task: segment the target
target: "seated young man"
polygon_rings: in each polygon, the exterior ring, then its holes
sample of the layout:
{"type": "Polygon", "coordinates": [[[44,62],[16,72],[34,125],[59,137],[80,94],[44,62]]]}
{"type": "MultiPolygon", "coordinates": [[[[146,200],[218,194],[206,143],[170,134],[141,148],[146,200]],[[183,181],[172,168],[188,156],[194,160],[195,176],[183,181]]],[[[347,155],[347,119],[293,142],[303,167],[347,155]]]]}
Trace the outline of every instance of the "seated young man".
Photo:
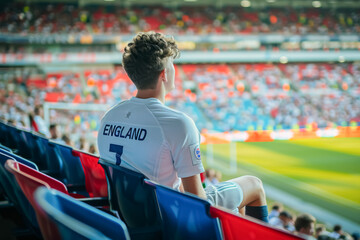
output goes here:
{"type": "Polygon", "coordinates": [[[98,134],[98,147],[101,159],[142,173],[150,179],[160,184],[165,185],[183,192],[188,192],[208,200],[211,204],[221,206],[236,212],[245,213],[244,206],[246,206],[246,214],[267,222],[267,210],[265,194],[262,183],[258,178],[251,176],[244,176],[214,185],[203,189],[200,178],[200,173],[204,172],[200,154],[200,134],[192,119],[183,113],[164,106],[166,94],[175,88],[175,71],[173,63],[173,59],[179,56],[179,51],[173,38],[167,37],[160,33],[148,32],[137,34],[129,44],[125,47],[123,57],[123,67],[138,90],[136,96],[128,100],[119,103],[113,107],[103,116],[98,134]]]}

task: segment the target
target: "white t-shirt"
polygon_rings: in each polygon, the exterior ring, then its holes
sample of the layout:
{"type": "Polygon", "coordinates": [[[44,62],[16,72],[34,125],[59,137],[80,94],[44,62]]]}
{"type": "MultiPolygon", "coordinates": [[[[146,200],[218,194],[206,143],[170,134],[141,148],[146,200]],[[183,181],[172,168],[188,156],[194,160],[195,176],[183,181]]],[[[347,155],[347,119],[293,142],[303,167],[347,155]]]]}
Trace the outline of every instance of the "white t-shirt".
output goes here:
{"type": "Polygon", "coordinates": [[[152,180],[178,190],[181,182],[180,178],[192,176],[200,173],[204,171],[200,154],[200,134],[192,119],[183,113],[169,108],[162,104],[159,100],[154,98],[142,99],[133,97],[129,100],[124,101],[111,108],[102,118],[97,140],[100,158],[112,164],[119,164],[124,167],[140,172],[152,180]]]}
{"type": "Polygon", "coordinates": [[[35,121],[38,128],[38,131],[43,134],[48,138],[50,138],[50,136],[51,136],[48,128],[44,120],[41,116],[37,115],[35,116],[34,117],[34,121],[35,121]]]}

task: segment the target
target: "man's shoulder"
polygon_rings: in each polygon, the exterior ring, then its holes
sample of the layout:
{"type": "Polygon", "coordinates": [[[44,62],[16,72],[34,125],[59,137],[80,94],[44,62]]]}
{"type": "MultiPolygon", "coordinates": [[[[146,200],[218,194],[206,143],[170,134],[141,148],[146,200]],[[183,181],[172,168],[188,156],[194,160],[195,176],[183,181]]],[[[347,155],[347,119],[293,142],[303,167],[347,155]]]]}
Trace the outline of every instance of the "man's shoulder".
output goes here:
{"type": "Polygon", "coordinates": [[[127,104],[128,102],[129,104],[129,100],[124,100],[114,105],[107,110],[104,115],[103,118],[109,114],[117,110],[121,109],[121,108],[126,106],[127,104]]]}
{"type": "Polygon", "coordinates": [[[174,124],[193,124],[193,120],[186,114],[185,113],[168,107],[164,106],[162,114],[159,114],[160,117],[174,124]]]}

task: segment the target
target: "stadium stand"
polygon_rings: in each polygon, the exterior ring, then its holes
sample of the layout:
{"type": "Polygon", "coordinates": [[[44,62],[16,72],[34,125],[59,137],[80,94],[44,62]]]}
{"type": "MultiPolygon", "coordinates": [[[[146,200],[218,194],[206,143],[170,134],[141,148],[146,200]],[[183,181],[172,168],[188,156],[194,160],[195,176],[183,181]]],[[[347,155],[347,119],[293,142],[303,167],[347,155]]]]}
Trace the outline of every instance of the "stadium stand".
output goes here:
{"type": "MultiPolygon", "coordinates": [[[[311,64],[306,64],[245,64],[177,65],[177,87],[183,82],[190,85],[191,87],[171,94],[168,98],[169,105],[190,115],[198,125],[198,129],[212,129],[220,131],[262,129],[262,130],[279,128],[288,129],[296,127],[304,128],[311,123],[318,127],[327,127],[333,124],[340,126],[347,126],[360,120],[360,113],[357,107],[359,101],[358,94],[360,87],[359,64],[311,64]]],[[[65,99],[56,99],[57,102],[96,103],[104,103],[113,104],[134,95],[134,87],[125,74],[122,68],[118,68],[114,71],[88,71],[83,74],[87,77],[85,83],[79,85],[79,89],[86,89],[90,84],[92,91],[85,93],[81,91],[69,95],[65,92],[65,99]]],[[[65,127],[64,123],[66,119],[78,117],[88,120],[79,124],[87,130],[95,130],[102,113],[55,111],[49,120],[58,124],[62,132],[72,132],[75,140],[85,137],[84,132],[75,121],[65,127]]],[[[5,105],[1,117],[18,123],[23,121],[28,129],[30,124],[25,124],[28,115],[32,111],[22,111],[21,108],[5,105]]],[[[45,92],[37,90],[28,97],[29,101],[45,92]]],[[[16,94],[7,96],[7,102],[17,101],[16,94]]],[[[50,87],[45,94],[52,93],[50,87]]]]}
{"type": "Polygon", "coordinates": [[[215,7],[181,7],[172,15],[172,9],[159,6],[147,7],[134,6],[129,9],[125,7],[110,8],[95,6],[79,7],[75,5],[57,4],[39,4],[35,5],[7,4],[0,13],[1,24],[0,31],[4,33],[19,33],[23,34],[40,33],[46,34],[57,33],[75,34],[84,33],[101,34],[118,32],[128,34],[133,34],[139,31],[147,31],[152,30],[161,31],[167,34],[194,34],[198,35],[205,34],[252,33],[263,33],[276,32],[286,34],[299,34],[316,33],[325,34],[355,32],[359,33],[359,22],[357,9],[338,9],[336,13],[322,9],[306,8],[299,11],[293,8],[270,8],[265,12],[252,11],[238,6],[225,7],[220,11],[215,7]],[[161,16],[162,21],[153,16],[161,16]]]}

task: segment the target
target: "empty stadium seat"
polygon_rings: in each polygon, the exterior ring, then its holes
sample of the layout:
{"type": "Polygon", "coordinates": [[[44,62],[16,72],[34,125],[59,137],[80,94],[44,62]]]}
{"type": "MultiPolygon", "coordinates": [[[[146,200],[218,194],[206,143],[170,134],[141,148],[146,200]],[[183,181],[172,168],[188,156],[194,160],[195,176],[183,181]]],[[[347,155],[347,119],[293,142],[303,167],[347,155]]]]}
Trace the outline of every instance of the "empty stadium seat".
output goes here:
{"type": "Polygon", "coordinates": [[[182,193],[171,188],[157,184],[152,181],[146,179],[144,183],[155,189],[157,198],[160,206],[164,225],[164,239],[175,239],[179,240],[194,239],[200,240],[202,239],[206,240],[213,239],[222,239],[222,235],[220,225],[217,218],[213,218],[209,213],[210,203],[194,195],[182,193]]]}
{"type": "MultiPolygon", "coordinates": [[[[56,143],[56,142],[49,141],[48,143],[49,147],[53,150],[52,152],[53,158],[58,158],[58,160],[61,164],[61,168],[59,173],[58,180],[64,183],[70,192],[72,192],[83,195],[85,197],[101,197],[98,195],[91,194],[87,191],[85,179],[86,179],[83,166],[82,165],[81,159],[77,156],[73,154],[73,150],[71,147],[56,143]]],[[[92,182],[91,178],[88,182],[92,182]]],[[[104,180],[105,182],[105,175],[104,180]]]]}
{"type": "Polygon", "coordinates": [[[7,147],[13,149],[18,149],[18,148],[20,145],[20,130],[13,126],[3,123],[1,125],[2,138],[1,136],[3,142],[1,143],[7,147]]]}
{"type": "Polygon", "coordinates": [[[48,188],[52,188],[62,192],[68,194],[68,192],[64,184],[44,174],[29,167],[18,162],[11,160],[7,160],[5,166],[8,171],[14,175],[18,184],[35,211],[37,221],[39,225],[42,235],[46,240],[55,239],[61,239],[57,227],[51,222],[47,221],[43,213],[38,209],[34,199],[34,193],[37,188],[41,186],[44,186],[48,188]]]}
{"type": "Polygon", "coordinates": [[[44,187],[42,187],[35,191],[35,200],[40,209],[45,213],[48,219],[56,224],[61,235],[62,239],[123,239],[127,240],[130,239],[129,234],[125,225],[122,221],[76,200],[56,190],[50,190],[44,187]]]}
{"type": "MultiPolygon", "coordinates": [[[[85,202],[91,204],[96,205],[104,203],[104,201],[101,201],[97,198],[83,198],[83,195],[75,193],[69,193],[65,185],[61,182],[49,176],[27,166],[21,163],[11,160],[7,160],[5,166],[8,171],[15,176],[16,180],[22,191],[35,210],[40,227],[43,235],[45,239],[50,239],[54,238],[53,227],[46,222],[41,214],[36,207],[33,196],[35,190],[39,187],[44,186],[48,188],[55,189],[66,194],[85,202]]],[[[107,200],[104,204],[108,205],[107,200]]]]}
{"type": "Polygon", "coordinates": [[[128,227],[132,239],[162,239],[162,222],[159,205],[156,198],[155,189],[144,183],[145,176],[143,174],[132,171],[123,167],[110,164],[100,159],[99,162],[105,171],[109,190],[109,197],[111,209],[117,211],[128,227]]]}
{"type": "Polygon", "coordinates": [[[37,134],[22,130],[18,130],[15,134],[20,135],[19,139],[22,141],[17,149],[17,154],[34,162],[38,165],[41,171],[61,181],[68,187],[69,191],[81,194],[85,197],[89,197],[87,190],[86,192],[84,171],[81,163],[79,157],[72,155],[72,148],[57,143],[49,140],[37,134]]]}
{"type": "Polygon", "coordinates": [[[28,164],[30,168],[36,169],[36,165],[32,163],[22,159],[22,161],[20,157],[15,158],[9,153],[3,153],[0,148],[0,174],[1,182],[3,189],[7,196],[9,201],[14,204],[15,208],[20,214],[24,216],[24,222],[30,231],[29,234],[34,234],[39,237],[41,237],[34,210],[25,196],[17,182],[13,174],[9,173],[5,168],[5,162],[9,159],[16,160],[20,160],[26,164],[28,164]]]}
{"type": "Polygon", "coordinates": [[[210,211],[211,216],[215,217],[220,219],[224,237],[224,239],[231,240],[251,239],[256,240],[269,239],[286,240],[290,240],[303,239],[284,230],[278,229],[271,226],[262,222],[255,220],[253,221],[247,218],[242,217],[234,214],[226,210],[221,209],[217,207],[211,206],[210,211]]]}
{"type": "Polygon", "coordinates": [[[77,150],[72,149],[72,155],[79,158],[81,162],[85,178],[85,183],[86,189],[90,197],[108,197],[108,193],[107,182],[104,170],[98,162],[100,157],[94,155],[77,150]]]}

